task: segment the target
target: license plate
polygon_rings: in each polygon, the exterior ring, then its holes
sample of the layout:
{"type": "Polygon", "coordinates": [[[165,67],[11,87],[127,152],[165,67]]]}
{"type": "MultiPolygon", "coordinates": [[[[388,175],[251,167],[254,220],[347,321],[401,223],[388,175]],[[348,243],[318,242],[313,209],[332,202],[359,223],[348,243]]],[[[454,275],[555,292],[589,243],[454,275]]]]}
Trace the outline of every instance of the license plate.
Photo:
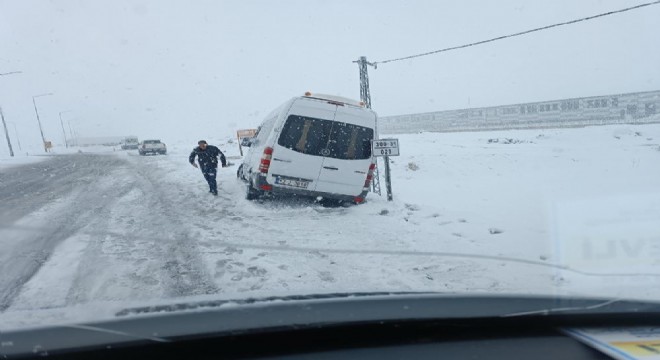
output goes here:
{"type": "Polygon", "coordinates": [[[308,187],[309,183],[308,181],[294,180],[280,177],[276,177],[275,182],[276,184],[286,186],[305,189],[308,187]]]}

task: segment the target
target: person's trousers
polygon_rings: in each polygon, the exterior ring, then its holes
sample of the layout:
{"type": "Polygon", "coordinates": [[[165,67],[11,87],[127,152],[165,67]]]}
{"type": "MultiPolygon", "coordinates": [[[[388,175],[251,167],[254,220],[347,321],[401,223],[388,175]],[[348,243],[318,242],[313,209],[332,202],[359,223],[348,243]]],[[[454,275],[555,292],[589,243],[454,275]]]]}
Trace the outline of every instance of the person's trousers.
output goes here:
{"type": "Polygon", "coordinates": [[[216,180],[217,170],[216,168],[210,168],[206,169],[202,169],[202,172],[209,186],[211,192],[217,192],[217,184],[216,180]]]}

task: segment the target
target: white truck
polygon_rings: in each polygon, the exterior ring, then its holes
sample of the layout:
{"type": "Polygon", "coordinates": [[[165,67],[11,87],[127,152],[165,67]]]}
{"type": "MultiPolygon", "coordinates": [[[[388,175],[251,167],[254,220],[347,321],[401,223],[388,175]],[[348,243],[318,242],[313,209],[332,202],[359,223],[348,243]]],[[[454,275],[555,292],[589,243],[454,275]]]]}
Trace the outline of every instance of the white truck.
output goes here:
{"type": "Polygon", "coordinates": [[[139,142],[137,137],[132,136],[124,138],[121,147],[122,150],[133,150],[138,149],[139,145],[139,142]]]}
{"type": "Polygon", "coordinates": [[[159,154],[164,155],[167,153],[167,149],[166,144],[158,140],[144,140],[139,143],[138,149],[139,155],[143,156],[149,154],[159,154]]]}

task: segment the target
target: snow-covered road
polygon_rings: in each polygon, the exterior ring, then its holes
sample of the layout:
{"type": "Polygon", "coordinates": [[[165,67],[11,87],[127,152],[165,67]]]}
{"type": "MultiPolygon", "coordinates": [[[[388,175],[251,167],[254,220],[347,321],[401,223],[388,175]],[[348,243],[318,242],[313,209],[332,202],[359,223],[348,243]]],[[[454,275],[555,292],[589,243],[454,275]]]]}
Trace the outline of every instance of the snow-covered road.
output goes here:
{"type": "MultiPolygon", "coordinates": [[[[244,199],[243,185],[235,179],[234,168],[225,169],[220,177],[221,190],[218,198],[210,197],[200,174],[179,157],[140,157],[127,153],[114,154],[79,154],[57,157],[40,163],[9,169],[2,174],[2,241],[0,289],[0,309],[9,311],[66,307],[98,301],[109,302],[175,298],[211,294],[231,297],[296,293],[383,290],[425,290],[457,291],[466,287],[478,292],[510,288],[489,274],[488,266],[480,265],[477,260],[449,259],[437,261],[437,257],[453,239],[438,235],[438,230],[449,222],[436,213],[427,213],[410,204],[399,207],[377,199],[366,205],[348,208],[325,208],[310,202],[281,203],[272,201],[253,203],[244,199]],[[417,219],[435,220],[436,227],[420,227],[417,219]]],[[[473,242],[466,241],[465,248],[477,249],[473,242]]]]}
{"type": "Polygon", "coordinates": [[[201,261],[190,251],[190,227],[171,211],[175,206],[162,196],[158,185],[154,185],[151,171],[117,156],[76,154],[54,158],[50,161],[11,169],[3,173],[1,192],[3,196],[1,239],[3,244],[0,284],[0,310],[9,307],[47,307],[75,304],[99,298],[118,299],[145,296],[153,290],[154,284],[171,296],[185,295],[217,291],[212,281],[206,278],[207,272],[200,268],[201,261]],[[24,286],[37,273],[48,280],[34,287],[24,286]],[[61,248],[60,253],[52,254],[58,244],[61,248]]]}
{"type": "MultiPolygon", "coordinates": [[[[57,157],[42,163],[13,168],[3,173],[2,190],[3,197],[1,237],[3,241],[0,308],[26,309],[76,305],[95,300],[128,300],[177,297],[203,294],[236,293],[264,289],[266,293],[290,290],[309,292],[336,291],[340,289],[346,291],[362,291],[368,288],[413,289],[415,284],[403,282],[399,275],[386,273],[402,271],[390,265],[400,257],[425,254],[415,244],[432,235],[433,231],[412,238],[406,235],[406,222],[415,220],[417,209],[412,205],[407,206],[405,214],[392,214],[385,204],[347,208],[327,208],[305,201],[284,204],[277,202],[252,203],[243,199],[243,186],[234,179],[233,168],[224,170],[220,180],[221,189],[219,198],[210,197],[200,174],[178,157],[140,157],[122,153],[111,155],[80,154],[57,157]],[[182,167],[189,172],[184,177],[170,176],[182,167]]],[[[459,264],[450,262],[420,271],[428,273],[450,270],[459,264]]],[[[424,274],[420,277],[431,281],[431,274],[424,274]]],[[[441,245],[442,239],[430,239],[441,245]]],[[[439,214],[427,214],[431,219],[439,214]]]]}
{"type": "MultiPolygon", "coordinates": [[[[630,129],[604,128],[461,134],[426,134],[401,136],[403,156],[393,160],[395,202],[371,195],[366,204],[347,208],[324,208],[311,202],[246,201],[243,184],[236,179],[234,166],[219,172],[219,197],[211,196],[199,171],[187,164],[188,146],[171,146],[169,155],[141,157],[131,152],[62,155],[45,161],[4,169],[0,175],[0,323],[10,327],[47,321],[37,310],[63,312],[50,318],[57,322],[112,316],[113,312],[127,305],[184,298],[241,298],[260,296],[342,292],[393,291],[485,292],[489,293],[625,295],[641,281],[657,281],[659,277],[597,276],[561,268],[592,264],[567,261],[558,246],[548,199],[575,199],[578,193],[601,199],[616,193],[642,192],[646,198],[660,191],[657,184],[660,126],[639,127],[643,136],[630,129]]],[[[658,219],[659,207],[643,201],[638,203],[651,220],[658,219]]],[[[658,293],[648,286],[637,297],[654,297],[658,293]]],[[[621,272],[621,268],[610,267],[609,272],[621,272]]]]}

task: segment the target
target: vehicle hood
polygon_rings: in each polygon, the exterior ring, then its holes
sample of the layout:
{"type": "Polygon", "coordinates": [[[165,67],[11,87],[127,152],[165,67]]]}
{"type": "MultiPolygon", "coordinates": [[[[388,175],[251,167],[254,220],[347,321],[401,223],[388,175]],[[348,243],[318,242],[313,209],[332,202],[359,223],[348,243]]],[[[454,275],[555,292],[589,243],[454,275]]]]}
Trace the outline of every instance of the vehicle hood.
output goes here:
{"type": "Polygon", "coordinates": [[[468,296],[431,293],[352,293],[210,301],[186,302],[164,305],[129,308],[116,312],[114,320],[0,332],[0,355],[8,356],[29,353],[38,346],[39,351],[55,352],[70,349],[90,348],[131,343],[165,342],[214,334],[227,335],[340,325],[412,321],[520,317],[545,317],[560,314],[618,315],[660,313],[660,303],[608,299],[551,297],[472,295],[468,296]]]}

